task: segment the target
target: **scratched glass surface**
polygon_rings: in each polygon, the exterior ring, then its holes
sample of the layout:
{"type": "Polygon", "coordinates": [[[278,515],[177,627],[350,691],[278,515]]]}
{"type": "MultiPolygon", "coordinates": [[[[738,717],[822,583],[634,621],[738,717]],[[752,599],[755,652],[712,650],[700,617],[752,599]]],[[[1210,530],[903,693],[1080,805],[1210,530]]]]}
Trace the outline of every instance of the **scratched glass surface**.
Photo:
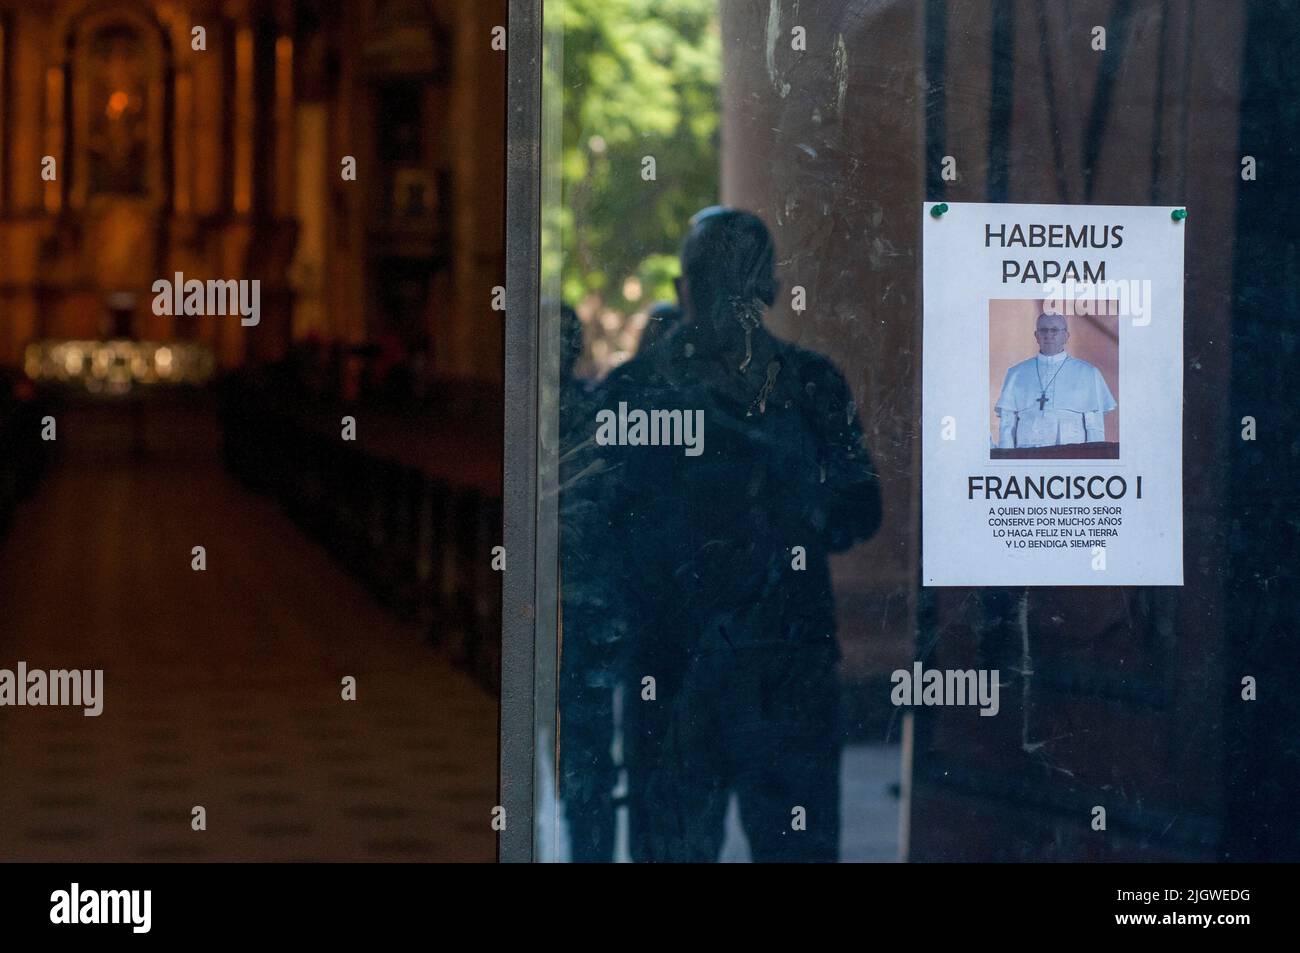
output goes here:
{"type": "Polygon", "coordinates": [[[536,854],[550,860],[1122,860],[1296,859],[1297,703],[1286,678],[1295,669],[1296,401],[1287,384],[1296,354],[1294,277],[1300,218],[1294,186],[1243,177],[1246,155],[1281,178],[1298,140],[1296,3],[1089,0],[1068,4],[903,0],[844,3],[568,0],[545,4],[539,575],[555,650],[538,653],[536,854]],[[920,403],[920,210],[923,200],[1188,206],[1185,355],[1185,587],[923,588],[919,584],[920,403]],[[894,687],[930,669],[974,673],[966,704],[896,706],[894,687]],[[1241,439],[1248,414],[1266,437],[1241,439]]]}

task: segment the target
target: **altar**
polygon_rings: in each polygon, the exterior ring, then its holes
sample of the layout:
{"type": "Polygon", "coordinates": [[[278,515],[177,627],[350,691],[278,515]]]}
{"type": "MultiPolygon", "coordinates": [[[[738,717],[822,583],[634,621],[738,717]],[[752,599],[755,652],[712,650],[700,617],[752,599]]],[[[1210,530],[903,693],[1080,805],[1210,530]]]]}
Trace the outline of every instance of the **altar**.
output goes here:
{"type": "Polygon", "coordinates": [[[120,397],[139,392],[139,388],[153,388],[161,386],[198,386],[208,383],[215,371],[215,358],[210,347],[196,342],[172,341],[165,343],[117,339],[113,340],[44,340],[34,342],[27,347],[24,358],[24,370],[29,378],[40,383],[68,388],[101,397],[120,397]]]}

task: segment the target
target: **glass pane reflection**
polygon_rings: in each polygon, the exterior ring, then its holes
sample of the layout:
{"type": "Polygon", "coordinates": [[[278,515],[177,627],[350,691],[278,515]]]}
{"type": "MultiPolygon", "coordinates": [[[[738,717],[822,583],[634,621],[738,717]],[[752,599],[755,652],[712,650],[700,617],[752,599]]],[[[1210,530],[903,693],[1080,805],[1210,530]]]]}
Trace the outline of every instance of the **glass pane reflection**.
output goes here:
{"type": "Polygon", "coordinates": [[[1242,394],[1293,422],[1295,400],[1261,382],[1285,379],[1287,347],[1268,347],[1297,306],[1275,286],[1298,242],[1294,199],[1239,189],[1240,134],[1255,155],[1284,152],[1296,125],[1293,31],[1270,5],[1222,4],[1220,25],[1207,31],[1190,2],[1035,4],[930,1],[837,3],[567,0],[545,4],[543,279],[543,468],[550,466],[555,560],[538,568],[557,596],[554,660],[539,664],[539,738],[538,857],[577,860],[1196,860],[1300,857],[1294,803],[1294,702],[1241,705],[1240,676],[1295,665],[1282,624],[1296,608],[1273,582],[1293,574],[1275,555],[1296,541],[1290,522],[1262,517],[1261,501],[1294,498],[1295,461],[1283,452],[1234,444],[1242,394]],[[1184,588],[926,589],[919,585],[920,212],[922,200],[1195,205],[1187,252],[1185,493],[1188,583],[1184,588]],[[925,667],[1000,671],[1000,713],[893,706],[890,674],[925,667]],[[1107,24],[1111,50],[1099,57],[1087,41],[1092,24],[1107,24]],[[1105,837],[1089,825],[1096,804],[1111,818],[1105,837]]]}

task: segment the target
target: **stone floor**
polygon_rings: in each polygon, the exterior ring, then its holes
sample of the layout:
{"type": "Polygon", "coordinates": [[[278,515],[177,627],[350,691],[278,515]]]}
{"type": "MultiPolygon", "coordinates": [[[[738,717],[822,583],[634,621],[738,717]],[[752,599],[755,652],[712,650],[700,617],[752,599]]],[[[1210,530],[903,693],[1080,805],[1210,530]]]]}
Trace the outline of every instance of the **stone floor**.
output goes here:
{"type": "Polygon", "coordinates": [[[490,814],[496,801],[497,702],[374,603],[360,585],[292,527],[274,504],[242,489],[219,468],[211,415],[163,410],[147,415],[147,457],[131,457],[129,418],[106,411],[76,411],[59,416],[60,457],[36,497],[21,506],[13,531],[0,545],[0,668],[103,668],[104,712],[87,718],[80,709],[0,708],[0,860],[491,860],[496,850],[490,814]],[[206,546],[207,571],[191,570],[192,546],[206,546]],[[357,701],[341,700],[341,679],[357,678],[357,701]],[[194,806],[206,808],[207,830],[190,829],[194,806]]]}

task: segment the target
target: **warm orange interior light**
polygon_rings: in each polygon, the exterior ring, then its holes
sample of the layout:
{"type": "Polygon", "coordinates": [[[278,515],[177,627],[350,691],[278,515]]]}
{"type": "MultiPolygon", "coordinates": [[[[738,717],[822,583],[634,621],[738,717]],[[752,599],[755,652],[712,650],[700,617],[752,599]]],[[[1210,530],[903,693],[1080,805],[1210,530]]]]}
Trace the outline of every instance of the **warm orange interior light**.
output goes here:
{"type": "Polygon", "coordinates": [[[129,103],[129,95],[124,91],[119,90],[112,93],[109,97],[106,112],[109,118],[114,119],[119,118],[126,109],[129,103]]]}

